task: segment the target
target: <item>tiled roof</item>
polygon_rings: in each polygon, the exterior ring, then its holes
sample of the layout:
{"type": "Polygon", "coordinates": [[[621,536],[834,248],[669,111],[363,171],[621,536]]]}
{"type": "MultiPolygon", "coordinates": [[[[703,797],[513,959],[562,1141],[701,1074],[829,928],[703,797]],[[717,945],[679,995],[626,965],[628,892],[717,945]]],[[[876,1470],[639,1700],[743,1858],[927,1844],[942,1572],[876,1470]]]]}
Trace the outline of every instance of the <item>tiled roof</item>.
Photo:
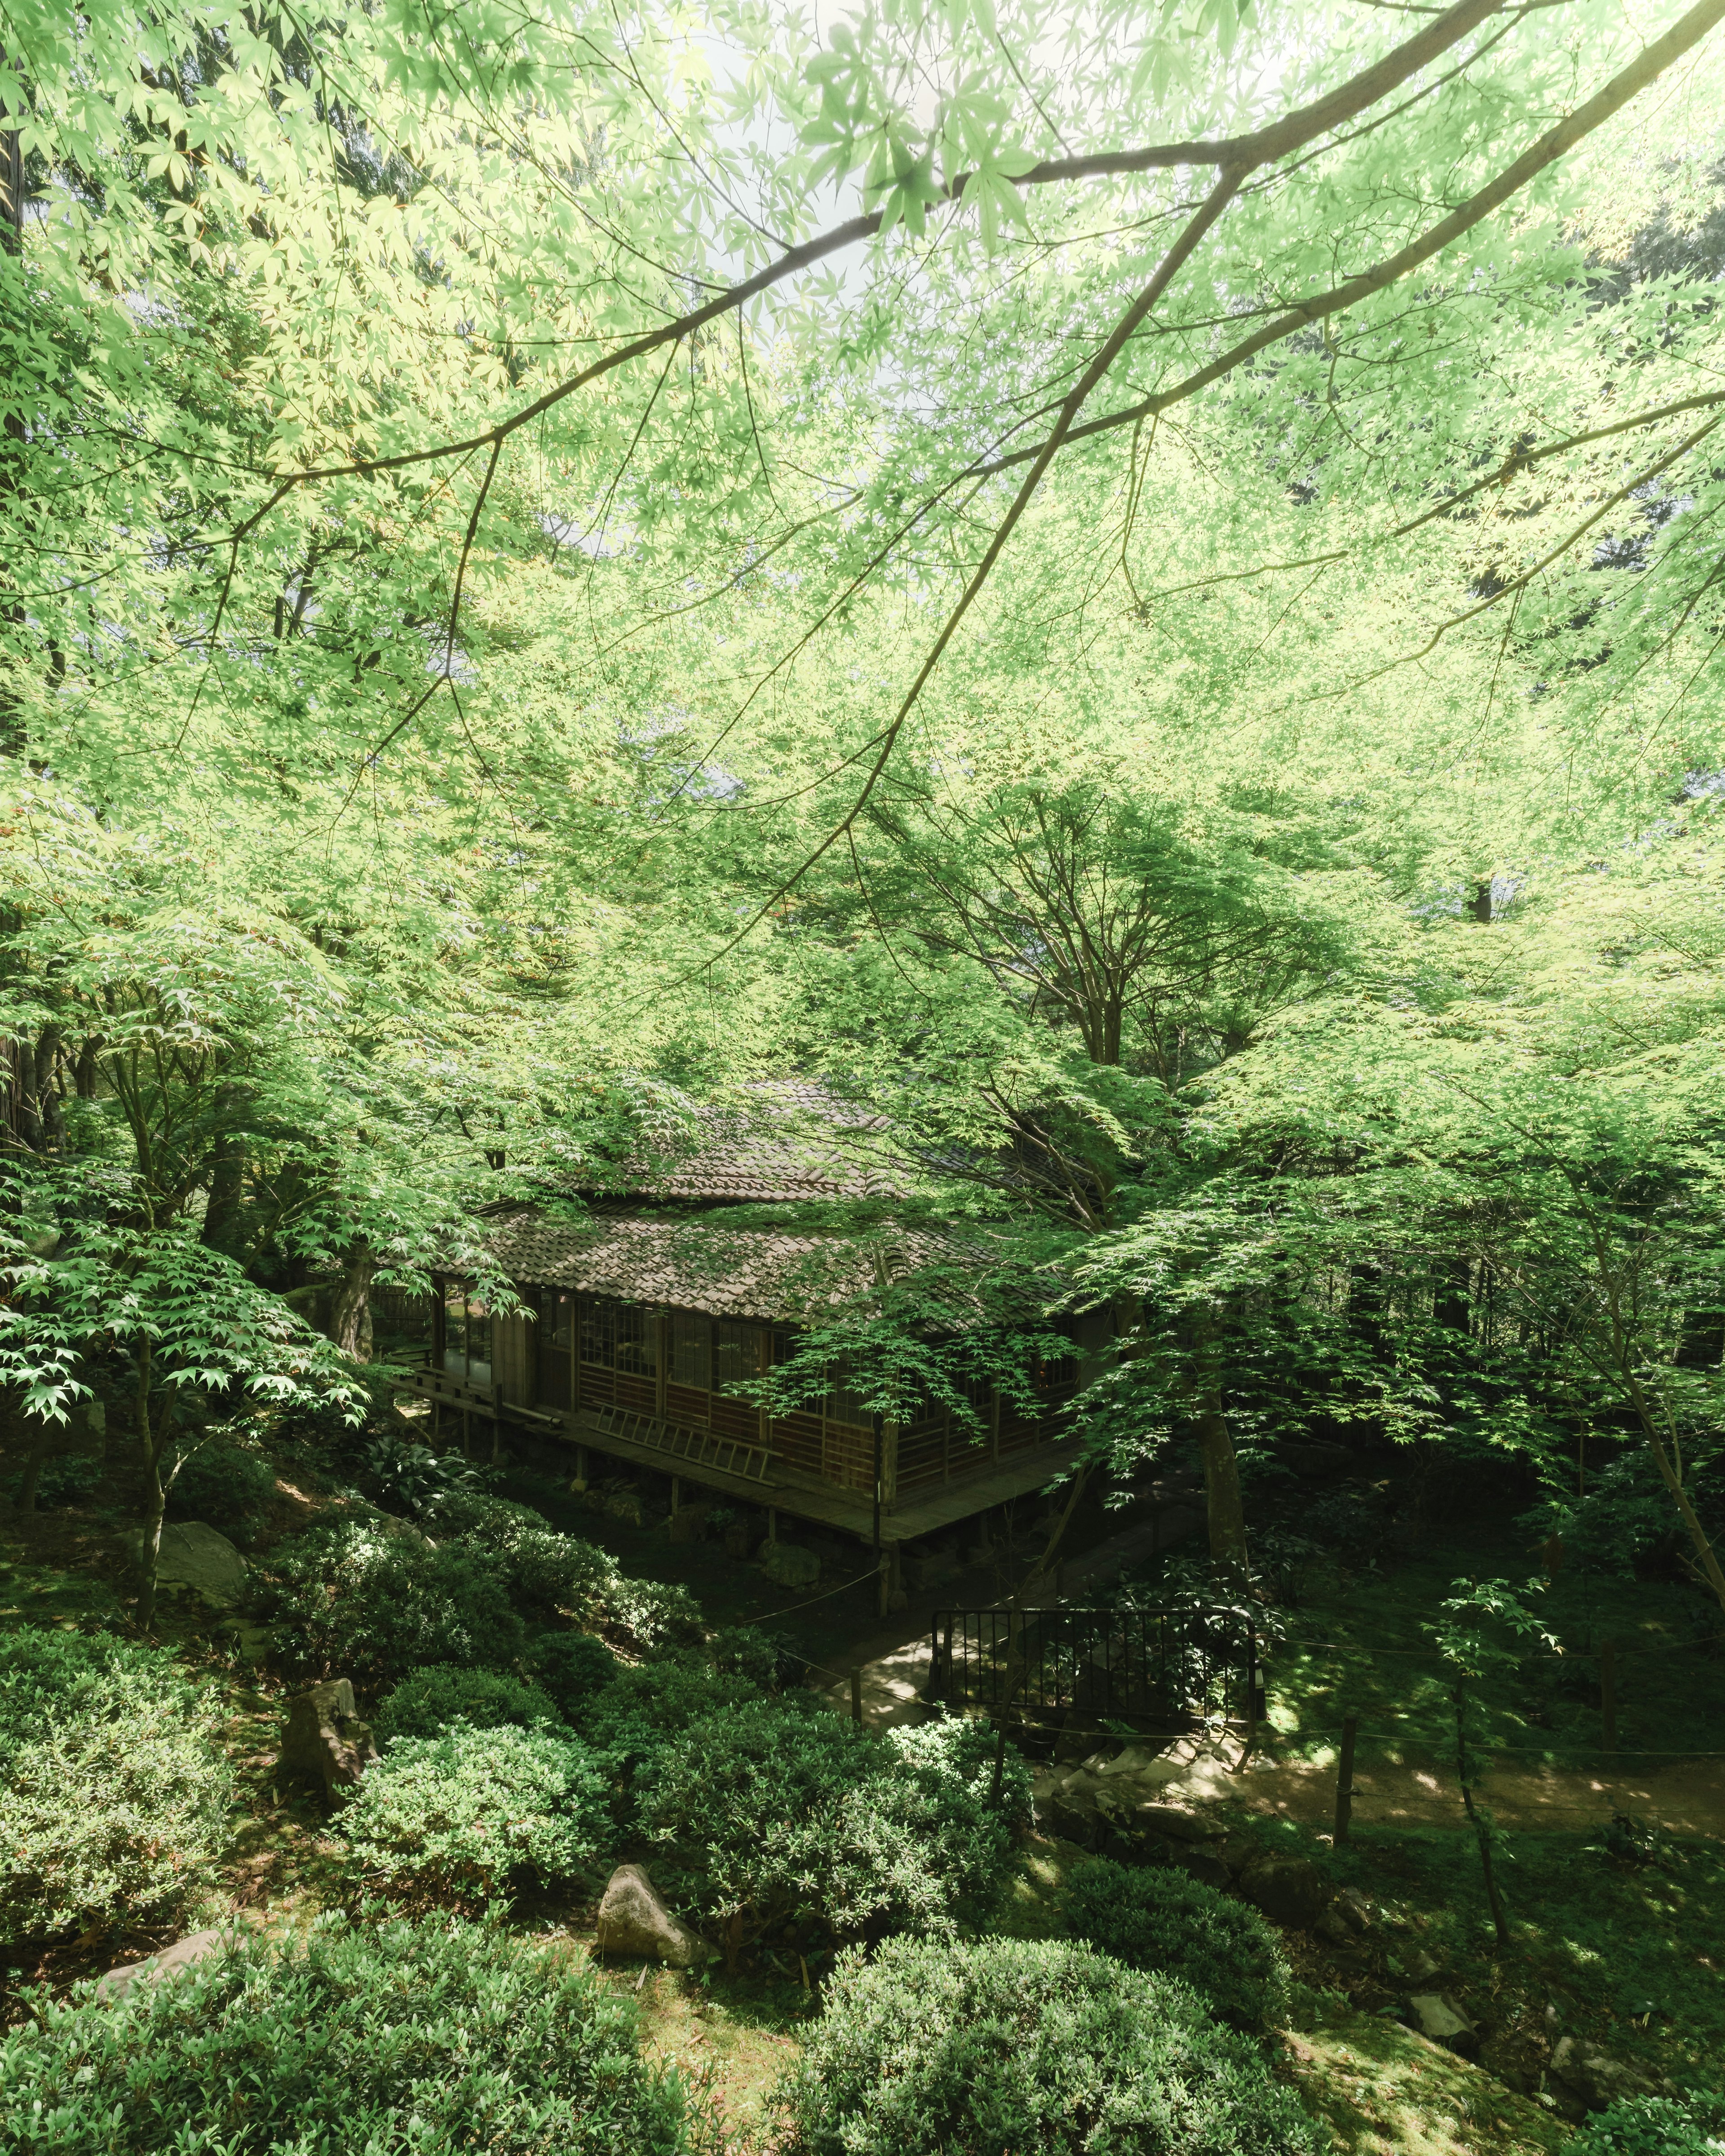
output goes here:
{"type": "Polygon", "coordinates": [[[902,1187],[882,1164],[880,1141],[887,1127],[883,1118],[842,1101],[819,1086],[807,1081],[777,1081],[748,1087],[748,1098],[738,1106],[701,1108],[695,1116],[701,1134],[689,1147],[618,1164],[607,1174],[597,1174],[586,1187],[612,1194],[693,1200],[786,1203],[821,1199],[856,1199],[901,1194],[902,1187]]]}
{"type": "Polygon", "coordinates": [[[559,1220],[525,1207],[500,1216],[487,1241],[498,1267],[518,1284],[567,1287],[578,1291],[773,1323],[808,1323],[865,1294],[883,1271],[891,1281],[935,1265],[974,1269],[978,1254],[963,1244],[919,1230],[895,1230],[868,1236],[732,1226],[708,1214],[680,1219],[598,1209],[584,1221],[559,1220]]]}

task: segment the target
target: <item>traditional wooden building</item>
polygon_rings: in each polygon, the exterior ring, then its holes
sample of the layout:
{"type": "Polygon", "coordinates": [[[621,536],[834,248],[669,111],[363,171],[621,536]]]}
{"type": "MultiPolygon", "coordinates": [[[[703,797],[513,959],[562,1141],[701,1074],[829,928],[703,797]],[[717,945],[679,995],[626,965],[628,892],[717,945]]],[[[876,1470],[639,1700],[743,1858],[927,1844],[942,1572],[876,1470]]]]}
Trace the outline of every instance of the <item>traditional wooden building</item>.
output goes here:
{"type": "Polygon", "coordinates": [[[574,1220],[525,1206],[500,1212],[490,1240],[493,1256],[531,1314],[489,1312],[464,1281],[443,1282],[424,1367],[414,1381],[441,1414],[494,1418],[570,1445],[575,1472],[586,1477],[643,1468],[673,1478],[674,1505],[700,1492],[845,1532],[891,1551],[1047,1485],[1070,1457],[1056,1413],[1106,1353],[1106,1322],[1074,1324],[1070,1352],[1037,1372],[1038,1409],[1029,1414],[987,1387],[973,1398],[974,1424],[933,1404],[901,1420],[871,1416],[836,1370],[826,1396],[795,1413],[771,1414],[740,1389],[788,1358],[800,1329],[878,1285],[938,1265],[973,1265],[977,1251],[922,1231],[820,1226],[819,1201],[870,1197],[891,1203],[891,1179],[852,1147],[752,1123],[742,1133],[721,1130],[691,1159],[639,1178],[644,1188],[613,1194],[574,1220]],[[798,1204],[796,1227],[757,1224],[741,1207],[798,1204]]]}

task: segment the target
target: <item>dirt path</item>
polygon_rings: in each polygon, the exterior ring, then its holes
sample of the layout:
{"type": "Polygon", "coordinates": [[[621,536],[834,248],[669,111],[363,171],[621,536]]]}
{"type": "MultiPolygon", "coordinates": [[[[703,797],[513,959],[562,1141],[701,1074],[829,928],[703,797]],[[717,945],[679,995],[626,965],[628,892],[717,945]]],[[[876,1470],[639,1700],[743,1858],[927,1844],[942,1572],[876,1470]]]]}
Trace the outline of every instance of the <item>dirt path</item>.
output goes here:
{"type": "MultiPolygon", "coordinates": [[[[1725,1761],[1702,1759],[1647,1769],[1631,1761],[1615,1771],[1508,1767],[1491,1771],[1480,1793],[1501,1826],[1522,1830],[1598,1830],[1615,1810],[1629,1812],[1675,1834],[1725,1837],[1725,1761]]],[[[1214,1753],[1173,1746],[1164,1753],[1169,1794],[1233,1803],[1314,1826],[1333,1821],[1336,1778],[1334,1766],[1251,1758],[1236,1772],[1237,1743],[1214,1753]]],[[[1435,1769],[1380,1762],[1355,1767],[1353,1823],[1430,1829],[1466,1828],[1460,1793],[1452,1778],[1435,1769]]]]}

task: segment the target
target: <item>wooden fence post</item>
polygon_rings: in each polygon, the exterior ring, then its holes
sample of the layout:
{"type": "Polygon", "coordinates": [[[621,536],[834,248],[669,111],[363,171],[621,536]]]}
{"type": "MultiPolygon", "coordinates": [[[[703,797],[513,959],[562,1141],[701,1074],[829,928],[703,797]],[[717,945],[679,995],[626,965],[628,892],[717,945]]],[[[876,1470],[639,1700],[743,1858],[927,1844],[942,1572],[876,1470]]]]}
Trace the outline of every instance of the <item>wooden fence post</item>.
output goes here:
{"type": "Polygon", "coordinates": [[[1353,1780],[1358,1715],[1348,1714],[1344,1717],[1336,1794],[1333,1846],[1339,1847],[1347,1843],[1351,1818],[1353,1780]]]}
{"type": "Polygon", "coordinates": [[[851,1717],[853,1722],[860,1725],[862,1722],[862,1670],[858,1665],[850,1673],[850,1691],[851,1717]]]}
{"type": "Polygon", "coordinates": [[[1617,1701],[1615,1641],[1608,1639],[1601,1642],[1600,1658],[1601,1698],[1604,1750],[1609,1753],[1615,1753],[1617,1748],[1617,1701]]]}

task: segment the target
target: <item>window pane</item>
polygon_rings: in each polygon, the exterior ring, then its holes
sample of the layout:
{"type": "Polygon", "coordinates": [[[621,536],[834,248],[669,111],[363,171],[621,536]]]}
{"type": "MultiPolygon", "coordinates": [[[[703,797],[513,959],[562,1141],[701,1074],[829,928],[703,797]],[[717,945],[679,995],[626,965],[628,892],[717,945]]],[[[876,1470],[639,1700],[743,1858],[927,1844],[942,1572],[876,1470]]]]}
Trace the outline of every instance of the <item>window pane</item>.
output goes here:
{"type": "Polygon", "coordinates": [[[581,1358],[585,1363],[608,1368],[614,1367],[616,1306],[602,1299],[583,1296],[581,1301],[581,1358]]]}
{"type": "Polygon", "coordinates": [[[714,1326],[716,1377],[718,1389],[728,1390],[742,1379],[752,1379],[759,1375],[758,1328],[750,1325],[721,1320],[714,1326]]]}
{"type": "Polygon", "coordinates": [[[621,1371],[649,1377],[657,1375],[657,1312],[640,1306],[625,1304],[618,1306],[616,1322],[616,1368],[621,1371]]]}
{"type": "Polygon", "coordinates": [[[711,1325],[707,1318],[682,1312],[671,1312],[669,1318],[669,1378],[675,1383],[706,1389],[711,1388],[711,1325]]]}
{"type": "Polygon", "coordinates": [[[447,1286],[444,1294],[444,1364],[446,1373],[459,1378],[465,1378],[466,1371],[466,1294],[463,1286],[447,1286]]]}
{"type": "Polygon", "coordinates": [[[489,1385],[491,1381],[491,1324],[488,1306],[470,1297],[466,1306],[467,1337],[467,1373],[469,1383],[477,1385],[489,1385]]]}
{"type": "Polygon", "coordinates": [[[849,1373],[845,1365],[841,1363],[834,1367],[835,1383],[828,1396],[827,1414],[830,1419],[866,1427],[871,1423],[871,1414],[860,1394],[851,1389],[847,1382],[849,1373]]]}

